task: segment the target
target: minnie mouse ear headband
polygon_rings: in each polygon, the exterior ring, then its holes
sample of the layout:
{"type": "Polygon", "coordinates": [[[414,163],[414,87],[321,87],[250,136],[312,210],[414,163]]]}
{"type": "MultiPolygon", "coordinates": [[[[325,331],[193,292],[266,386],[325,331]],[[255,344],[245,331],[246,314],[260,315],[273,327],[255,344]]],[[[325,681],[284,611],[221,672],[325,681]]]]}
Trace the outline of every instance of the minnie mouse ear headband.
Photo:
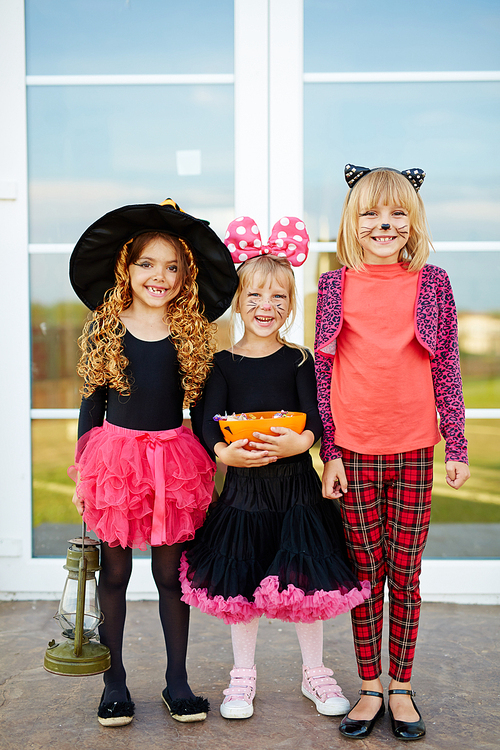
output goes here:
{"type": "Polygon", "coordinates": [[[224,241],[230,252],[234,263],[237,264],[258,256],[270,254],[279,257],[286,258],[293,266],[297,267],[303,264],[307,257],[309,248],[309,237],[304,223],[296,217],[284,217],[275,223],[267,244],[262,244],[260,232],[253,219],[247,216],[241,216],[229,224],[224,241]]]}
{"type": "Polygon", "coordinates": [[[368,168],[347,164],[344,169],[344,174],[347,184],[351,188],[363,177],[367,174],[373,171],[377,171],[381,169],[388,169],[403,175],[411,184],[414,188],[416,192],[418,192],[423,183],[426,174],[422,169],[418,168],[408,169],[401,172],[397,170],[389,168],[377,168],[372,170],[368,168]]]}
{"type": "Polygon", "coordinates": [[[82,302],[92,310],[102,303],[105,292],[115,285],[115,264],[117,256],[125,243],[146,232],[165,232],[186,241],[191,248],[198,270],[197,282],[199,290],[199,298],[204,307],[204,315],[211,322],[223,314],[230,304],[238,285],[238,278],[230,255],[224,244],[210,227],[207,221],[196,218],[182,211],[171,199],[162,204],[150,204],[128,205],[109,212],[92,224],[79,239],[70,258],[70,280],[74,290],[82,302]]]}

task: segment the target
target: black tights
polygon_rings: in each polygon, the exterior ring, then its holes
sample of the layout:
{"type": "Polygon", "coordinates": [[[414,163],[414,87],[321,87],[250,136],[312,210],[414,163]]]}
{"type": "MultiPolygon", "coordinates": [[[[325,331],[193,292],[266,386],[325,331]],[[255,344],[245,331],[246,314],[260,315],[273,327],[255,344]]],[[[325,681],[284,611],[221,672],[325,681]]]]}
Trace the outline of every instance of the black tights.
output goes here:
{"type": "MultiPolygon", "coordinates": [[[[152,561],[152,572],[159,594],[159,612],[165,640],[167,655],[166,681],[172,698],[192,698],[193,694],[187,682],[186,659],[189,623],[189,606],[180,600],[181,592],[178,569],[183,544],[176,544],[171,546],[151,547],[152,561]]],[[[101,608],[105,618],[99,629],[101,642],[109,647],[111,654],[111,669],[104,673],[105,693],[104,701],[126,701],[126,674],[122,657],[123,636],[126,611],[126,592],[132,569],[132,548],[111,547],[103,541],[101,549],[101,566],[98,587],[101,608]]]]}

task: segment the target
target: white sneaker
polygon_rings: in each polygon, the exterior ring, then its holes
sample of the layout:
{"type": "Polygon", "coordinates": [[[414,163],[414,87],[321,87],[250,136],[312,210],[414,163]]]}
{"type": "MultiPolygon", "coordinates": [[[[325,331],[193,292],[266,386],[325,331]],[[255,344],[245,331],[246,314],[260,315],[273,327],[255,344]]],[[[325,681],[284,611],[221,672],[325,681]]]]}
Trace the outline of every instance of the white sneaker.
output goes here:
{"type": "Polygon", "coordinates": [[[309,699],[314,702],[317,710],[320,714],[331,716],[344,715],[350,710],[350,704],[343,694],[341,688],[333,677],[333,671],[323,666],[311,669],[303,664],[303,679],[301,687],[302,694],[309,699]]]}
{"type": "Polygon", "coordinates": [[[231,678],[229,687],[223,691],[225,697],[220,707],[220,712],[223,717],[227,719],[242,719],[251,717],[253,714],[253,700],[255,696],[256,680],[256,666],[250,669],[246,668],[233,668],[230,673],[231,678]]]}

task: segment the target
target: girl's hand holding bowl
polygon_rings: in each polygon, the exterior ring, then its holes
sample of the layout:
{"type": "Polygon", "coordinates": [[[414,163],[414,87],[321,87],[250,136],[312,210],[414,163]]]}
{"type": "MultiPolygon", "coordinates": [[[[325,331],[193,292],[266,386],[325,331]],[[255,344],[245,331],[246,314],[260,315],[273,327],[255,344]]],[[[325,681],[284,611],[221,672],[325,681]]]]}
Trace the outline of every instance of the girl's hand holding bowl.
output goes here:
{"type": "Polygon", "coordinates": [[[274,416],[280,412],[266,411],[262,412],[252,412],[247,419],[238,419],[242,415],[237,415],[232,419],[220,419],[219,424],[225,439],[230,444],[237,440],[248,439],[247,445],[238,444],[248,451],[265,451],[267,456],[277,458],[295,455],[307,451],[314,442],[314,434],[308,430],[304,431],[306,420],[306,414],[301,412],[285,412],[280,416],[274,416]]]}
{"type": "Polygon", "coordinates": [[[269,456],[273,456],[277,458],[282,458],[299,454],[308,451],[310,447],[314,444],[314,435],[311,430],[306,430],[299,433],[287,427],[279,426],[271,426],[272,434],[253,432],[254,441],[249,442],[249,448],[267,451],[269,456]]]}
{"type": "Polygon", "coordinates": [[[231,418],[218,418],[219,425],[226,442],[231,443],[237,440],[245,439],[252,440],[255,432],[269,436],[275,434],[272,428],[281,427],[285,427],[299,434],[303,432],[306,421],[306,414],[301,412],[284,412],[282,416],[273,416],[281,412],[267,411],[258,411],[249,413],[242,419],[240,413],[231,418]]]}

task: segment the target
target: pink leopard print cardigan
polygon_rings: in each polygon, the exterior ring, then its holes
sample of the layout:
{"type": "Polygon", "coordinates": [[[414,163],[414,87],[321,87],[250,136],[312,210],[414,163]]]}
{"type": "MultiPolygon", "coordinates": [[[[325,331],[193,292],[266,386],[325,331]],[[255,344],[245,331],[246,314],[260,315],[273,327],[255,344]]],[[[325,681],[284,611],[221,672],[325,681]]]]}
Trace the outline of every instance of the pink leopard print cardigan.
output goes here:
{"type": "MultiPolygon", "coordinates": [[[[465,414],[460,371],[456,311],[453,294],[447,273],[437,266],[426,265],[419,273],[415,311],[415,331],[417,339],[429,353],[431,360],[431,369],[436,405],[440,418],[440,431],[446,442],[446,460],[467,462],[467,442],[464,435],[465,414]]],[[[315,358],[319,409],[324,428],[320,454],[324,463],[342,456],[341,449],[335,445],[335,427],[332,417],[330,403],[331,375],[336,348],[336,340],[342,326],[343,314],[342,299],[346,267],[320,275],[316,319],[315,358]]]]}

